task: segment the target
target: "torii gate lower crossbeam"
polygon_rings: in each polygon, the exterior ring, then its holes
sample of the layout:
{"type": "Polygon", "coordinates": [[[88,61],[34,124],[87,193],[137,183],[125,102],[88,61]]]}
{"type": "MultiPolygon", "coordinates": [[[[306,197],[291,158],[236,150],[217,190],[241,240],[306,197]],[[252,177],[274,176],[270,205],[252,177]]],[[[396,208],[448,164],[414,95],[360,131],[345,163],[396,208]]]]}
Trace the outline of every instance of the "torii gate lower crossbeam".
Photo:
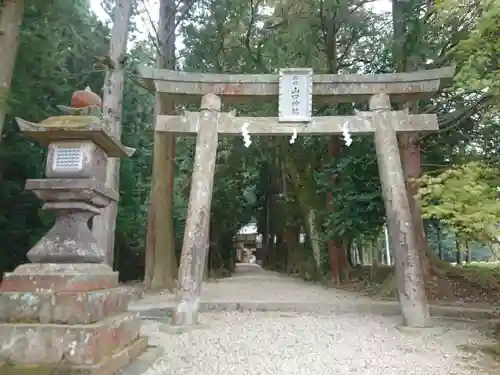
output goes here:
{"type": "Polygon", "coordinates": [[[177,306],[173,315],[173,324],[179,325],[197,324],[203,269],[208,248],[208,229],[215,168],[218,134],[239,134],[243,125],[250,134],[277,135],[291,134],[294,128],[300,133],[311,134],[339,134],[346,125],[351,133],[375,133],[375,143],[391,243],[395,254],[395,264],[399,298],[403,316],[404,324],[414,327],[424,327],[430,325],[430,320],[416,241],[413,232],[413,226],[396,135],[397,131],[434,131],[438,129],[437,117],[433,115],[409,115],[407,111],[392,111],[389,95],[380,93],[370,97],[370,112],[357,112],[355,116],[330,117],[314,118],[310,124],[283,124],[274,119],[269,118],[235,117],[229,113],[220,113],[220,98],[213,94],[204,95],[200,112],[188,112],[183,116],[159,116],[156,131],[168,131],[178,133],[197,133],[196,149],[191,190],[179,274],[179,287],[177,291],[177,306]]]}

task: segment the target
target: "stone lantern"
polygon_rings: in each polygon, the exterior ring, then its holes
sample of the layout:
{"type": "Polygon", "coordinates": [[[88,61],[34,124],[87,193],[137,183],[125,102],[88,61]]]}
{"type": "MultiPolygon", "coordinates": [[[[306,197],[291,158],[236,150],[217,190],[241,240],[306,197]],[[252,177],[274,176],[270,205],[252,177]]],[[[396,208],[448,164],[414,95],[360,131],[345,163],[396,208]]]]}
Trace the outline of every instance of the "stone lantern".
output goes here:
{"type": "Polygon", "coordinates": [[[88,220],[118,198],[118,192],[105,187],[107,157],[130,157],[135,150],[126,147],[106,132],[100,117],[100,97],[87,91],[93,102],[86,101],[77,107],[61,107],[67,114],[49,118],[37,124],[17,118],[20,129],[28,137],[48,148],[44,179],[31,179],[26,182],[26,189],[32,191],[44,202],[43,209],[54,212],[56,217],[54,225],[26,255],[32,263],[20,265],[12,273],[6,273],[0,287],[0,374],[114,374],[147,349],[147,339],[139,335],[140,319],[137,314],[127,312],[130,292],[118,284],[118,274],[104,263],[104,250],[99,247],[88,226],[88,220]]]}

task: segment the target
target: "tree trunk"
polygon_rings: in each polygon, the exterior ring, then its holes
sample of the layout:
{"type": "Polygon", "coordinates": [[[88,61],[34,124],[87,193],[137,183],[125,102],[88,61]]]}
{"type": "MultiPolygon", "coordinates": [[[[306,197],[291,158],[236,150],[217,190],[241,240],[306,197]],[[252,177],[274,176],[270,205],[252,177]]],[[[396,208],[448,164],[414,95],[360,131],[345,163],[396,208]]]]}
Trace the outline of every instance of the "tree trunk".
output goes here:
{"type": "MultiPolygon", "coordinates": [[[[348,262],[346,258],[346,251],[340,239],[330,239],[328,242],[328,251],[332,275],[332,280],[339,284],[340,284],[340,274],[347,272],[348,262]]],[[[340,149],[339,136],[335,135],[330,137],[330,140],[328,146],[328,155],[333,158],[339,155],[340,149]]],[[[334,201],[332,193],[328,191],[327,202],[327,206],[330,211],[334,211],[334,201]]],[[[332,186],[336,181],[332,178],[332,186]]]]}
{"type": "MultiPolygon", "coordinates": [[[[125,70],[124,63],[125,59],[128,34],[133,7],[133,0],[118,0],[115,7],[113,15],[113,26],[111,34],[109,53],[109,59],[113,66],[107,73],[103,90],[103,114],[105,129],[117,139],[121,139],[121,133],[122,101],[124,88],[125,74],[125,70]]],[[[116,223],[117,207],[117,202],[113,202],[104,209],[101,215],[94,217],[92,231],[97,243],[105,252],[105,263],[113,268],[114,254],[114,244],[116,223]]],[[[106,186],[116,191],[119,191],[119,158],[108,158],[108,162],[106,172],[106,186]]]]}
{"type": "Polygon", "coordinates": [[[359,265],[364,266],[366,257],[365,256],[365,247],[363,242],[361,238],[357,236],[356,241],[357,255],[358,263],[359,265]]]}
{"type": "Polygon", "coordinates": [[[286,169],[289,176],[296,197],[300,207],[307,234],[307,238],[311,245],[313,252],[313,256],[315,263],[316,271],[319,271],[321,266],[321,248],[317,220],[317,213],[316,209],[318,205],[316,199],[316,194],[310,192],[314,190],[314,184],[307,171],[299,170],[293,157],[289,155],[288,145],[281,143],[282,149],[282,153],[284,156],[284,169],[286,169]]]}
{"type": "Polygon", "coordinates": [[[472,261],[472,248],[471,248],[469,243],[467,241],[465,245],[466,253],[466,264],[470,264],[472,261]]]}
{"type": "Polygon", "coordinates": [[[367,251],[367,255],[370,263],[370,280],[373,281],[376,279],[376,275],[379,264],[378,265],[377,250],[376,252],[377,247],[376,240],[372,239],[368,241],[367,251]]]}
{"type": "Polygon", "coordinates": [[[284,272],[288,274],[292,274],[295,272],[296,264],[296,252],[297,244],[295,238],[294,229],[289,227],[285,227],[283,233],[283,247],[278,254],[279,256],[278,261],[283,262],[283,266],[284,272]]]}
{"type": "Polygon", "coordinates": [[[344,280],[348,280],[350,276],[350,271],[351,269],[350,264],[348,258],[348,248],[345,241],[340,242],[340,251],[337,252],[337,256],[338,258],[340,275],[342,276],[341,281],[344,280]]]}
{"type": "Polygon", "coordinates": [[[398,135],[398,141],[404,174],[406,190],[414,227],[416,240],[419,252],[419,256],[424,280],[428,280],[429,276],[430,268],[427,252],[429,251],[427,238],[426,238],[419,204],[415,198],[419,188],[418,183],[414,180],[421,176],[421,162],[419,137],[419,133],[402,133],[398,135]]]}
{"type": "Polygon", "coordinates": [[[353,242],[352,242],[348,245],[350,246],[346,246],[346,258],[350,268],[355,267],[357,264],[356,256],[355,247],[353,242]]]}
{"type": "Polygon", "coordinates": [[[316,227],[316,213],[314,209],[309,209],[307,216],[307,223],[308,223],[307,227],[313,253],[313,256],[317,270],[321,270],[321,248],[319,240],[319,234],[316,227]]]}
{"type": "MultiPolygon", "coordinates": [[[[276,236],[276,241],[273,253],[273,259],[272,263],[275,269],[281,272],[286,272],[287,266],[288,247],[286,243],[285,239],[287,235],[284,228],[280,228],[276,236]]],[[[292,251],[294,249],[292,246],[292,251]]]]}
{"type": "Polygon", "coordinates": [[[19,44],[20,27],[22,23],[25,5],[24,0],[4,0],[2,6],[0,18],[0,142],[1,144],[5,120],[7,112],[7,101],[9,92],[19,44]]]}
{"type": "Polygon", "coordinates": [[[456,252],[457,250],[456,257],[456,262],[458,266],[464,265],[463,264],[463,254],[459,239],[457,238],[455,242],[456,242],[456,252]]]}
{"type": "MultiPolygon", "coordinates": [[[[340,276],[341,273],[348,274],[348,264],[346,251],[341,238],[337,239],[330,239],[328,242],[328,251],[333,280],[339,285],[341,281],[340,276]]],[[[329,73],[334,74],[339,74],[339,63],[337,47],[337,34],[339,30],[337,23],[337,15],[336,13],[332,21],[332,28],[326,41],[328,46],[326,51],[329,73]]],[[[328,146],[328,154],[332,159],[340,154],[340,136],[334,134],[330,139],[328,146]]],[[[328,192],[327,201],[327,206],[330,211],[334,211],[334,198],[331,192],[328,192]]],[[[335,180],[332,178],[331,185],[335,185],[335,180]]]]}
{"type": "MultiPolygon", "coordinates": [[[[153,252],[154,266],[151,284],[153,288],[164,288],[171,291],[174,289],[177,269],[177,263],[175,255],[175,241],[173,223],[173,200],[174,180],[175,136],[169,133],[154,133],[153,172],[151,198],[155,213],[154,228],[153,250],[148,252],[153,252]]],[[[176,9],[174,0],[160,0],[158,36],[160,47],[157,63],[157,68],[175,70],[175,20],[176,9]]],[[[175,103],[170,100],[166,102],[161,101],[158,94],[156,94],[155,114],[173,114],[175,110],[175,103]]]]}
{"type": "Polygon", "coordinates": [[[436,238],[438,246],[438,252],[440,260],[444,261],[444,251],[441,240],[441,226],[438,220],[435,226],[436,232],[436,238]]]}

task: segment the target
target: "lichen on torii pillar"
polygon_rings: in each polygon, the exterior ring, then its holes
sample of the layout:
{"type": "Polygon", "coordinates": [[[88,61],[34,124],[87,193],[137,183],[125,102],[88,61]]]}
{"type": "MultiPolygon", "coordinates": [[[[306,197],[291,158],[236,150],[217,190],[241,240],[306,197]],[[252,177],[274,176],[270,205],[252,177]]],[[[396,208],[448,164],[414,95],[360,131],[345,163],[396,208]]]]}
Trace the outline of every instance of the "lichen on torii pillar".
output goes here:
{"type": "Polygon", "coordinates": [[[140,336],[140,319],[138,314],[127,312],[131,291],[118,285],[118,274],[103,262],[105,257],[104,250],[98,246],[87,224],[91,217],[98,214],[112,201],[118,201],[118,193],[105,187],[107,157],[129,157],[135,150],[124,146],[104,130],[100,118],[100,97],[87,91],[87,96],[94,101],[78,107],[61,107],[68,115],[51,117],[37,124],[17,118],[21,132],[48,148],[45,179],[31,179],[26,182],[26,189],[32,191],[44,202],[43,209],[54,212],[56,216],[54,225],[27,254],[31,263],[19,265],[12,273],[6,273],[0,286],[0,373],[29,375],[61,373],[69,375],[113,375],[147,349],[147,339],[140,336]]]}
{"type": "Polygon", "coordinates": [[[396,132],[397,123],[408,121],[409,115],[408,110],[392,111],[390,98],[387,94],[381,93],[372,96],[369,102],[370,112],[356,111],[356,115],[371,121],[375,129],[374,137],[383,198],[384,201],[391,247],[394,252],[397,288],[403,319],[403,324],[412,327],[427,327],[431,325],[429,309],[426,295],[417,242],[414,233],[414,227],[407,195],[396,132]]]}
{"type": "Polygon", "coordinates": [[[172,317],[172,324],[178,326],[197,325],[200,305],[200,297],[205,259],[208,255],[210,214],[218,141],[218,122],[221,106],[221,99],[213,94],[207,94],[202,97],[201,106],[197,123],[198,129],[188,211],[185,228],[176,295],[176,305],[172,317]]]}

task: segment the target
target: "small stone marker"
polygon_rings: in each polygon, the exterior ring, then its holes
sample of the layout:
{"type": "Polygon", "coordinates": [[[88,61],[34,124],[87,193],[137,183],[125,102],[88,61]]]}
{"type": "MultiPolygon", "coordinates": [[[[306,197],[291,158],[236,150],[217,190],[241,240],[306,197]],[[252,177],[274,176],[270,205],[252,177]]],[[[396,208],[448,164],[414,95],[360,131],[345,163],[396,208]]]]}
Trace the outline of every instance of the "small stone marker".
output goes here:
{"type": "Polygon", "coordinates": [[[21,131],[49,149],[46,164],[46,179],[31,179],[26,182],[26,189],[32,191],[44,202],[43,209],[54,212],[56,216],[55,224],[26,255],[32,263],[20,265],[11,273],[6,273],[0,287],[0,374],[18,374],[113,375],[147,349],[147,339],[140,336],[140,317],[136,314],[127,312],[130,295],[128,289],[118,286],[118,273],[103,263],[105,253],[97,244],[87,224],[88,220],[111,202],[118,200],[118,193],[104,187],[107,156],[120,157],[130,156],[135,150],[126,147],[103,131],[99,117],[86,115],[86,108],[68,108],[68,112],[79,114],[52,117],[37,125],[17,118],[21,131]]]}
{"type": "Polygon", "coordinates": [[[287,69],[280,69],[279,74],[279,122],[311,122],[312,104],[313,71],[309,68],[289,68],[287,69]]]}

